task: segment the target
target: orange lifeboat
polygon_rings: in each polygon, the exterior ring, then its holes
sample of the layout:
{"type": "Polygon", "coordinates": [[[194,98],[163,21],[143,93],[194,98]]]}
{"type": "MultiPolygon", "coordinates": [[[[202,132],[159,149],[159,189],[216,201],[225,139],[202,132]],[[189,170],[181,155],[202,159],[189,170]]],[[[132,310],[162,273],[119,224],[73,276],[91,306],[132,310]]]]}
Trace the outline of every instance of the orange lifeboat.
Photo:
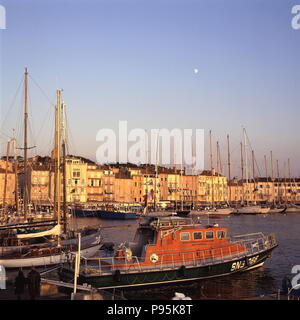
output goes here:
{"type": "MultiPolygon", "coordinates": [[[[261,233],[243,235],[230,238],[227,229],[216,224],[210,225],[203,225],[190,218],[173,217],[149,218],[140,223],[133,241],[121,245],[111,257],[95,258],[100,260],[90,268],[87,261],[81,275],[82,280],[100,288],[113,288],[137,286],[185,281],[191,281],[225,275],[232,273],[246,271],[261,266],[270,255],[273,249],[277,247],[277,243],[274,234],[265,235],[261,233]],[[94,276],[89,273],[96,268],[101,268],[94,276]],[[84,270],[90,270],[85,276],[84,270]]],[[[72,270],[62,269],[62,277],[72,276],[72,270]]]]}

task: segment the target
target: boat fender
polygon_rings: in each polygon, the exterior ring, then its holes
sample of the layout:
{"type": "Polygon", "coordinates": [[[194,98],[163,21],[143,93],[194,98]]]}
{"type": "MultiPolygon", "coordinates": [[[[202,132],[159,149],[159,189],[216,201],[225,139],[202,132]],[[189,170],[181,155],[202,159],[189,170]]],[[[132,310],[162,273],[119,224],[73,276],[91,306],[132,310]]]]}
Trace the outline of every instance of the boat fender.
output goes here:
{"type": "Polygon", "coordinates": [[[72,260],[72,255],[71,251],[68,251],[66,254],[67,263],[69,263],[69,265],[72,260]]]}
{"type": "Polygon", "coordinates": [[[184,277],[186,274],[186,267],[182,265],[178,270],[178,274],[180,277],[184,277]]]}
{"type": "Polygon", "coordinates": [[[151,253],[150,260],[153,264],[157,262],[159,259],[158,255],[154,253],[152,255],[151,253]]]}
{"type": "Polygon", "coordinates": [[[120,282],[121,280],[121,274],[120,270],[116,270],[114,274],[114,281],[120,282]]]}
{"type": "Polygon", "coordinates": [[[126,248],[125,251],[125,255],[126,261],[129,261],[129,263],[132,259],[132,250],[130,248],[126,248]]]}

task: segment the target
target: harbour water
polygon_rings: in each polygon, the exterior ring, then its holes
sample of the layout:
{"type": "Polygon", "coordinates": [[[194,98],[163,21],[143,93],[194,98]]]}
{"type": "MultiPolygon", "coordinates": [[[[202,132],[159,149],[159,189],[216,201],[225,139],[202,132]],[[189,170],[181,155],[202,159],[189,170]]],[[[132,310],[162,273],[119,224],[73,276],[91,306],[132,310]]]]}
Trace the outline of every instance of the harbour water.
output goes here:
{"type": "MultiPolygon", "coordinates": [[[[262,232],[267,234],[274,233],[279,245],[272,253],[272,257],[267,260],[264,266],[257,269],[246,272],[218,278],[214,278],[195,282],[190,282],[178,285],[163,285],[136,289],[127,289],[122,291],[122,296],[128,300],[171,300],[175,292],[183,293],[195,300],[201,300],[205,299],[216,300],[220,299],[224,300],[267,299],[272,296],[276,299],[276,295],[281,288],[283,279],[286,275],[292,278],[291,270],[294,265],[300,265],[299,235],[300,225],[300,213],[283,214],[245,215],[233,215],[212,217],[200,216],[199,221],[204,225],[215,223],[227,227],[231,236],[248,233],[262,232]]],[[[99,226],[103,227],[102,232],[103,242],[114,242],[116,246],[123,242],[133,240],[135,232],[140,220],[102,220],[98,218],[75,218],[72,223],[79,227],[88,226],[99,226]]],[[[68,297],[60,294],[51,294],[52,286],[50,289],[44,288],[44,292],[43,299],[68,299],[68,297]]],[[[6,292],[1,292],[1,299],[14,299],[13,293],[6,297],[6,292]]],[[[9,272],[8,276],[12,281],[15,275],[9,272]]]]}
{"type": "MultiPolygon", "coordinates": [[[[292,277],[291,270],[294,265],[300,264],[299,236],[300,224],[300,213],[292,213],[288,214],[240,215],[234,215],[214,217],[201,216],[199,219],[202,224],[217,223],[221,226],[227,226],[231,236],[235,235],[260,232],[266,233],[274,233],[279,245],[273,252],[272,257],[267,260],[264,266],[254,270],[238,274],[223,277],[178,285],[163,285],[156,287],[151,287],[144,289],[124,290],[124,295],[128,300],[139,299],[144,299],[148,300],[159,299],[170,299],[174,296],[174,292],[181,292],[195,300],[204,299],[261,299],[273,294],[275,295],[282,286],[282,280],[286,275],[292,277]]],[[[114,221],[102,220],[95,218],[79,218],[75,220],[79,226],[88,225],[92,226],[99,225],[103,226],[103,233],[104,241],[109,242],[114,242],[116,245],[122,242],[129,241],[133,239],[139,220],[127,221],[114,221]],[[108,226],[116,226],[112,229],[108,226]]]]}

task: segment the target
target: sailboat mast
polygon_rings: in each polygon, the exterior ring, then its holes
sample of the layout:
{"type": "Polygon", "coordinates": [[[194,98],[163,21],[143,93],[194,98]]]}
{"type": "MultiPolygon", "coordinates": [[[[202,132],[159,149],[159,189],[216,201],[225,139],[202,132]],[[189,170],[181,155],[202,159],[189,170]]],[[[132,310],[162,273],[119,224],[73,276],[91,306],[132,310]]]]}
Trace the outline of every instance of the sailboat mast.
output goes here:
{"type": "Polygon", "coordinates": [[[264,155],[265,168],[265,172],[267,181],[268,183],[268,171],[267,162],[266,155],[264,155]]]}
{"type": "Polygon", "coordinates": [[[180,180],[181,196],[181,209],[183,212],[183,185],[182,181],[183,177],[182,179],[183,173],[183,168],[182,163],[183,159],[181,159],[181,167],[180,180]]]}
{"type": "Polygon", "coordinates": [[[214,184],[213,163],[212,145],[212,137],[211,130],[209,131],[210,139],[210,158],[211,174],[211,186],[212,194],[211,198],[212,202],[212,207],[214,207],[214,184]]]}
{"type": "Polygon", "coordinates": [[[66,184],[66,139],[65,120],[65,105],[63,101],[62,106],[62,131],[63,135],[62,140],[63,163],[63,209],[64,229],[64,233],[68,232],[67,231],[67,203],[66,184]]]}
{"type": "Polygon", "coordinates": [[[281,198],[279,192],[279,184],[280,180],[279,182],[280,177],[279,170],[279,162],[280,161],[276,160],[277,174],[277,184],[278,182],[277,187],[278,185],[277,192],[279,204],[281,201],[280,202],[281,198]]]}
{"type": "MultiPolygon", "coordinates": [[[[57,119],[57,142],[56,144],[57,148],[56,152],[57,158],[57,184],[56,188],[57,192],[57,222],[59,226],[61,223],[61,172],[60,163],[61,165],[60,156],[60,140],[61,142],[60,135],[60,130],[61,122],[60,124],[61,103],[60,98],[61,100],[61,91],[57,89],[57,115],[56,113],[57,119]]],[[[60,246],[60,236],[58,236],[58,246],[60,246]]]]}
{"type": "Polygon", "coordinates": [[[27,141],[28,137],[28,72],[26,67],[25,69],[24,90],[24,195],[23,199],[24,203],[23,202],[24,210],[24,218],[25,222],[27,220],[28,210],[28,181],[27,164],[28,158],[27,160],[28,155],[27,154],[28,146],[27,141]]]}
{"type": "Polygon", "coordinates": [[[244,146],[245,162],[245,167],[246,183],[246,202],[248,203],[249,188],[248,183],[248,164],[247,159],[248,161],[247,156],[247,145],[246,132],[245,128],[243,128],[244,138],[244,146]]]}
{"type": "MultiPolygon", "coordinates": [[[[221,154],[219,142],[218,141],[217,147],[218,151],[219,167],[218,171],[219,175],[218,178],[218,182],[219,184],[219,180],[220,174],[222,177],[222,183],[221,198],[220,196],[219,201],[221,201],[221,199],[225,200],[225,198],[227,202],[229,202],[228,195],[229,194],[225,193],[224,179],[223,174],[223,167],[221,158],[221,154]]],[[[219,187],[220,189],[220,184],[219,187]]]]}
{"type": "Polygon", "coordinates": [[[254,150],[252,150],[252,172],[253,176],[254,188],[253,197],[254,202],[256,201],[255,192],[256,192],[256,188],[255,173],[255,163],[254,150]]]}
{"type": "Polygon", "coordinates": [[[284,162],[284,188],[285,200],[285,204],[287,204],[287,198],[286,183],[286,162],[284,162]]]}
{"type": "Polygon", "coordinates": [[[274,178],[274,171],[273,156],[272,151],[270,151],[271,168],[271,172],[272,188],[272,195],[273,203],[275,203],[275,193],[274,178]]]}
{"type": "Polygon", "coordinates": [[[230,154],[230,147],[229,136],[227,133],[227,143],[228,159],[228,172],[229,188],[229,203],[231,200],[231,188],[230,184],[231,176],[231,169],[230,154]]]}
{"type": "MultiPolygon", "coordinates": [[[[267,162],[266,155],[264,155],[265,170],[266,178],[267,186],[269,186],[268,171],[267,162]]],[[[269,190],[267,187],[267,202],[269,199],[269,190]]]]}
{"type": "Polygon", "coordinates": [[[7,194],[7,181],[8,169],[8,165],[10,146],[10,139],[7,143],[6,163],[5,172],[4,190],[3,193],[3,217],[6,217],[7,209],[6,192],[7,194]]]}
{"type": "Polygon", "coordinates": [[[219,192],[220,190],[220,186],[219,175],[221,171],[220,160],[219,147],[219,143],[218,140],[216,144],[217,152],[217,172],[218,176],[217,181],[218,186],[217,189],[217,201],[220,202],[220,196],[219,192]]]}
{"type": "Polygon", "coordinates": [[[290,192],[291,196],[290,199],[292,202],[293,187],[291,175],[290,159],[288,157],[288,168],[289,180],[290,192]]]}
{"type": "Polygon", "coordinates": [[[15,202],[17,214],[18,216],[20,215],[19,208],[19,199],[18,194],[19,196],[18,187],[18,169],[17,154],[16,150],[17,148],[16,143],[15,130],[14,132],[13,144],[14,146],[14,162],[15,180],[15,202]]]}
{"type": "Polygon", "coordinates": [[[241,163],[241,172],[242,188],[242,202],[244,202],[244,180],[243,182],[244,178],[244,167],[243,152],[243,145],[241,141],[240,145],[240,149],[241,163]]]}
{"type": "Polygon", "coordinates": [[[154,194],[154,209],[156,212],[157,202],[157,186],[158,170],[158,156],[159,140],[159,131],[157,132],[156,149],[156,153],[155,170],[155,177],[154,194]]]}
{"type": "Polygon", "coordinates": [[[271,167],[271,178],[273,182],[274,177],[274,173],[273,160],[273,156],[272,151],[270,151],[270,155],[271,167]]]}

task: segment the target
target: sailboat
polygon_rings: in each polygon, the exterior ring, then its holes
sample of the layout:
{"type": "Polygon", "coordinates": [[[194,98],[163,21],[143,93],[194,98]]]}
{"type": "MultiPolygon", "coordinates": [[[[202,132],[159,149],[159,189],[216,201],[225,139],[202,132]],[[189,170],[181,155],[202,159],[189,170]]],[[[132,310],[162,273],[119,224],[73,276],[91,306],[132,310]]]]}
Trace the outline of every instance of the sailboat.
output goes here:
{"type": "MultiPolygon", "coordinates": [[[[51,265],[65,262],[69,260],[72,255],[76,253],[78,249],[77,238],[77,233],[81,233],[81,255],[89,257],[94,256],[100,247],[101,239],[100,229],[96,228],[87,228],[75,231],[68,229],[66,214],[65,182],[63,192],[64,203],[63,207],[64,219],[61,218],[61,166],[65,169],[65,142],[63,139],[63,162],[60,155],[61,143],[61,115],[63,107],[61,103],[61,91],[57,89],[56,121],[55,140],[55,152],[56,200],[54,208],[55,220],[50,222],[26,222],[28,205],[27,207],[28,196],[25,196],[24,207],[24,224],[20,224],[3,226],[0,230],[0,264],[6,268],[14,268],[51,265]]],[[[27,103],[26,99],[27,95],[27,90],[25,90],[25,135],[24,151],[25,155],[24,160],[27,160],[27,137],[26,133],[27,117],[27,103]]],[[[25,73],[25,88],[27,88],[27,81],[28,73],[26,68],[25,73]]],[[[24,162],[24,170],[26,174],[26,162],[24,162]]],[[[65,181],[65,173],[63,177],[65,181]]]]}
{"type": "Polygon", "coordinates": [[[284,169],[284,176],[285,194],[285,204],[286,208],[285,213],[295,213],[300,212],[300,206],[296,205],[295,202],[297,192],[297,188],[295,188],[295,181],[292,184],[291,172],[290,163],[290,159],[288,159],[288,172],[289,176],[288,181],[289,183],[291,196],[290,197],[290,201],[288,204],[287,197],[287,193],[288,193],[286,189],[287,183],[286,179],[285,166],[284,169]],[[292,195],[293,193],[295,196],[293,202],[292,195]]]}
{"type": "MultiPolygon", "coordinates": [[[[265,208],[255,204],[253,205],[249,205],[249,188],[248,167],[247,146],[246,132],[245,128],[243,128],[244,142],[244,151],[245,161],[242,160],[242,169],[244,164],[245,164],[246,184],[246,205],[236,209],[235,212],[237,214],[264,214],[269,213],[270,209],[269,207],[265,207],[265,208]]],[[[254,161],[254,154],[253,156],[253,163],[254,161]]],[[[241,150],[241,156],[242,154],[242,148],[241,150]]],[[[254,178],[254,173],[253,175],[253,180],[254,178]]],[[[253,167],[254,169],[254,164],[253,167]]]]}
{"type": "MultiPolygon", "coordinates": [[[[273,158],[273,154],[271,150],[270,152],[271,168],[271,172],[272,190],[272,204],[271,204],[269,213],[285,213],[285,212],[287,208],[284,204],[284,206],[279,202],[281,201],[276,201],[275,194],[275,182],[274,175],[273,158]]],[[[279,170],[276,171],[278,171],[277,175],[277,180],[279,183],[279,170]]],[[[277,163],[278,165],[278,162],[277,163]]]]}
{"type": "MultiPolygon", "coordinates": [[[[210,150],[211,178],[211,208],[207,208],[207,209],[201,212],[202,213],[210,215],[228,215],[232,213],[233,213],[234,209],[229,207],[219,208],[218,209],[215,205],[215,200],[214,181],[214,176],[217,175],[219,176],[220,173],[216,173],[214,168],[213,165],[212,144],[212,140],[211,129],[210,132],[210,150]]],[[[219,148],[217,146],[218,157],[217,162],[219,165],[219,148]]]]}
{"type": "Polygon", "coordinates": [[[190,214],[190,210],[186,210],[184,209],[184,205],[183,200],[184,202],[183,189],[183,173],[182,162],[181,160],[180,177],[180,195],[181,205],[180,210],[176,210],[176,214],[177,216],[186,217],[190,214]]]}

